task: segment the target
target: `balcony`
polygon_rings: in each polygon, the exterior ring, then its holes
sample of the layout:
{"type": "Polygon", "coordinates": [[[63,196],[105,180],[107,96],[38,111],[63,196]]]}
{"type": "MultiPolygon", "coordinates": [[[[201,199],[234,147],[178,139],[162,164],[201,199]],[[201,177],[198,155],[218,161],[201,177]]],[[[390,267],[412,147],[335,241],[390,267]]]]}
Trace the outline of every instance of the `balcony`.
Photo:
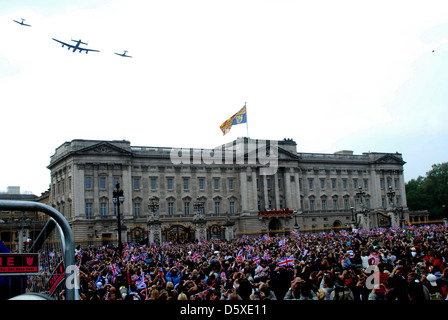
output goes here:
{"type": "Polygon", "coordinates": [[[277,209],[279,210],[260,211],[259,210],[258,216],[261,217],[278,217],[293,216],[294,212],[293,210],[281,209],[277,209]]]}

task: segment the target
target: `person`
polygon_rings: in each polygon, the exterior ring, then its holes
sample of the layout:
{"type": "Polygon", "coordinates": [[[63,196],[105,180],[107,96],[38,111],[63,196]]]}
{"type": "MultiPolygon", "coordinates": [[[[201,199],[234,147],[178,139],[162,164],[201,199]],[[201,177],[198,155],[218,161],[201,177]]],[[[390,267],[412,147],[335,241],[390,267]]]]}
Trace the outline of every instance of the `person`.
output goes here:
{"type": "Polygon", "coordinates": [[[300,298],[300,284],[301,284],[303,280],[299,277],[296,277],[291,283],[291,285],[284,297],[283,300],[299,300],[300,298]]]}
{"type": "Polygon", "coordinates": [[[334,286],[334,288],[330,295],[330,300],[354,300],[354,296],[352,290],[348,287],[345,284],[344,278],[339,276],[334,286]]]}
{"type": "Polygon", "coordinates": [[[304,281],[303,283],[302,281],[299,287],[300,289],[300,296],[299,300],[320,300],[312,289],[312,283],[311,285],[310,281],[304,281]]]}
{"type": "Polygon", "coordinates": [[[428,288],[430,300],[442,300],[443,295],[442,294],[442,290],[439,286],[438,281],[435,275],[431,274],[428,274],[427,278],[426,276],[425,286],[428,288]]]}
{"type": "Polygon", "coordinates": [[[429,294],[429,292],[426,286],[423,286],[418,277],[417,273],[413,272],[411,272],[408,276],[408,286],[407,290],[409,299],[413,301],[421,301],[428,300],[430,299],[429,294]]]}
{"type": "Polygon", "coordinates": [[[384,285],[385,284],[376,284],[368,296],[368,300],[379,300],[383,301],[386,300],[386,289],[384,285]]]}
{"type": "Polygon", "coordinates": [[[182,276],[182,272],[178,271],[177,267],[173,267],[166,273],[165,278],[165,280],[168,282],[172,282],[175,287],[179,282],[182,276]]]}

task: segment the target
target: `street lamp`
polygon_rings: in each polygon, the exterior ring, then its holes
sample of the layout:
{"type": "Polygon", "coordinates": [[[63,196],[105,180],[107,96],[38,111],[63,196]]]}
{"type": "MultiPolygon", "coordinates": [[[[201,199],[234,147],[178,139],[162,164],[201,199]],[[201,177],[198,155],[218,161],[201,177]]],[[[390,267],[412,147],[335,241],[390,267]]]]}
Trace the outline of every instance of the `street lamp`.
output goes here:
{"type": "MultiPolygon", "coordinates": [[[[370,225],[369,210],[366,205],[364,205],[363,199],[366,195],[366,192],[362,190],[362,187],[360,186],[358,187],[358,191],[356,194],[357,197],[360,198],[361,203],[361,207],[359,211],[362,215],[363,225],[365,229],[370,230],[370,225]]],[[[353,217],[352,215],[352,220],[354,220],[353,217]]],[[[360,222],[359,222],[360,224],[362,223],[360,222]]]]}
{"type": "Polygon", "coordinates": [[[122,254],[123,246],[121,236],[121,225],[120,210],[120,206],[124,201],[124,199],[123,190],[120,189],[119,184],[120,183],[117,183],[113,192],[113,199],[112,197],[113,202],[117,207],[117,213],[118,233],[118,244],[120,257],[122,254]]]}
{"type": "Polygon", "coordinates": [[[300,228],[298,224],[297,218],[298,214],[298,211],[296,210],[294,210],[294,218],[295,220],[294,229],[297,230],[300,228]]]}
{"type": "Polygon", "coordinates": [[[389,201],[391,205],[392,208],[394,208],[394,203],[395,191],[393,191],[392,186],[389,186],[389,191],[386,193],[389,199],[389,201]]]}

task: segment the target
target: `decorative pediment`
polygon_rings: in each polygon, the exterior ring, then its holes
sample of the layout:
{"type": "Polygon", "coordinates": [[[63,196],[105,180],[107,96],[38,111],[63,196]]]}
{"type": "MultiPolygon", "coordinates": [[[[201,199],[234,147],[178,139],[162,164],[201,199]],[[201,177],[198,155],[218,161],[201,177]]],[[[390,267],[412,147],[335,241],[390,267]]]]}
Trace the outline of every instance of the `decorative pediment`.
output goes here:
{"type": "Polygon", "coordinates": [[[381,157],[374,161],[375,164],[396,164],[403,165],[406,163],[402,159],[391,154],[388,154],[381,157]]]}
{"type": "Polygon", "coordinates": [[[131,152],[116,146],[108,142],[100,142],[100,143],[81,149],[76,152],[76,154],[92,154],[99,155],[97,154],[111,155],[115,154],[124,155],[131,155],[131,152]]]}

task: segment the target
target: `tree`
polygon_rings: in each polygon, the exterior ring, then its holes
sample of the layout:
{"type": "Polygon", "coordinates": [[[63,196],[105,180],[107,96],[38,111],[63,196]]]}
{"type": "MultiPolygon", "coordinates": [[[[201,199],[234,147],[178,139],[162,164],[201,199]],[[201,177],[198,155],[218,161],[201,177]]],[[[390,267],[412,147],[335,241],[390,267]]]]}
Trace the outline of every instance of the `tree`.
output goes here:
{"type": "Polygon", "coordinates": [[[420,176],[416,179],[412,179],[405,185],[406,189],[407,204],[409,209],[413,211],[416,210],[428,210],[432,215],[441,216],[442,214],[442,205],[448,205],[448,163],[443,163],[441,164],[434,164],[429,172],[427,172],[424,178],[420,176]]]}

